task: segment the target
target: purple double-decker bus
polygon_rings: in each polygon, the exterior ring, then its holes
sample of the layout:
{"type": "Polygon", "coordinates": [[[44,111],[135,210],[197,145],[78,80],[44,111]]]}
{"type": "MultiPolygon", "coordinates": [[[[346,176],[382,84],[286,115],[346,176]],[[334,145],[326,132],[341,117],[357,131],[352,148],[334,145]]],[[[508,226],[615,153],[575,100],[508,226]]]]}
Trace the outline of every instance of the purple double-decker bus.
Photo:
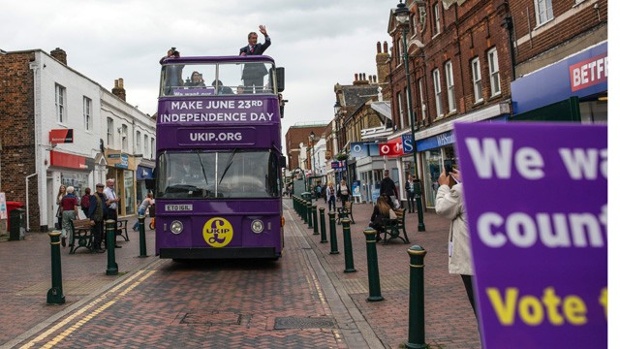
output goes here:
{"type": "Polygon", "coordinates": [[[162,68],[156,130],[156,176],[154,189],[156,210],[156,252],[161,258],[186,259],[278,258],[282,255],[284,221],[282,210],[282,169],[285,165],[281,142],[281,118],[283,107],[280,93],[284,88],[284,68],[276,68],[273,58],[266,56],[224,56],[220,57],[195,57],[169,58],[162,61],[162,68]]]}

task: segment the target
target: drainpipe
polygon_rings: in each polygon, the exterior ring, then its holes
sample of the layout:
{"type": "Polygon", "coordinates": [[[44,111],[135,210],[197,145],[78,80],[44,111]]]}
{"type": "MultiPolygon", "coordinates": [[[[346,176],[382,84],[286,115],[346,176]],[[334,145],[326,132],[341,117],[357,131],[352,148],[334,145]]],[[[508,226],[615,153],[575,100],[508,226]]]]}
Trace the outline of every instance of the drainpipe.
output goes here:
{"type": "Polygon", "coordinates": [[[25,207],[26,205],[26,231],[30,233],[29,216],[29,179],[37,175],[37,173],[35,172],[25,177],[26,198],[25,207]]]}
{"type": "Polygon", "coordinates": [[[508,36],[511,61],[511,81],[514,81],[516,77],[516,55],[514,45],[514,27],[511,15],[507,13],[501,24],[501,26],[507,29],[509,38],[508,36]]]}

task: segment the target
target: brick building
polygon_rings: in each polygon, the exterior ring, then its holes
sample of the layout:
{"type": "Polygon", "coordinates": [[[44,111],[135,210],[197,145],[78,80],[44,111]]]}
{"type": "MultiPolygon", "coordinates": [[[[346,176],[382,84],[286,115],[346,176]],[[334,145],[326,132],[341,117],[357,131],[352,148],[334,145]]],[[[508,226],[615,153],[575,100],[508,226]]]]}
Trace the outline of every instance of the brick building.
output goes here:
{"type": "Polygon", "coordinates": [[[544,1],[510,0],[512,19],[516,79],[511,86],[515,118],[522,120],[567,120],[588,123],[607,122],[607,51],[608,13],[606,0],[548,0],[544,1]]]}
{"type": "Polygon", "coordinates": [[[332,132],[327,123],[299,123],[289,128],[286,133],[285,138],[287,153],[287,168],[290,172],[300,168],[303,170],[309,170],[311,166],[308,154],[310,141],[309,137],[312,132],[315,134],[315,146],[321,141],[321,138],[325,144],[328,135],[332,132]]]}
{"type": "Polygon", "coordinates": [[[404,176],[409,173],[416,174],[423,180],[425,205],[434,207],[436,181],[442,168],[443,159],[455,158],[453,127],[454,121],[506,120],[510,113],[510,84],[513,74],[510,44],[510,33],[505,23],[510,14],[507,2],[503,0],[431,1],[406,1],[405,5],[409,12],[409,21],[405,32],[394,17],[394,9],[390,14],[388,32],[393,38],[393,53],[391,69],[392,95],[392,116],[399,131],[390,136],[390,141],[412,133],[408,115],[407,84],[403,50],[407,50],[411,89],[412,108],[415,132],[416,160],[410,153],[400,156],[395,172],[404,176]],[[407,48],[404,47],[403,36],[406,35],[407,48]]]}
{"type": "Polygon", "coordinates": [[[56,223],[56,198],[60,185],[75,186],[77,194],[82,194],[85,187],[93,188],[96,182],[104,182],[106,178],[115,178],[121,201],[120,215],[134,213],[138,195],[142,197],[138,169],[149,169],[154,167],[154,153],[155,121],[124,101],[125,90],[121,78],[115,82],[114,94],[68,66],[66,52],[57,48],[49,54],[39,49],[32,50],[4,52],[0,57],[0,191],[4,192],[8,201],[18,201],[26,206],[26,229],[46,231],[56,223]]]}

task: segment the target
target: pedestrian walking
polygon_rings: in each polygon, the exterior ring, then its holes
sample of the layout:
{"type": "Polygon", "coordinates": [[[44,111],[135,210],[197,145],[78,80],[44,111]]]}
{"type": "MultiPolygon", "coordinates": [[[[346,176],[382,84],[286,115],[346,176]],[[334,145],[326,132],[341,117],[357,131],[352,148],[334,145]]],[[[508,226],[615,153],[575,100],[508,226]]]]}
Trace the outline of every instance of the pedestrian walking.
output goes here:
{"type": "Polygon", "coordinates": [[[78,199],[74,192],[75,188],[72,186],[68,186],[66,189],[66,195],[61,199],[60,206],[62,209],[62,213],[61,246],[66,248],[66,241],[68,237],[71,246],[73,240],[72,238],[73,234],[72,223],[70,222],[78,217],[78,199]]]}
{"type": "Polygon", "coordinates": [[[105,207],[106,197],[103,192],[105,186],[99,182],[96,186],[96,190],[95,194],[91,195],[89,209],[88,218],[91,220],[92,232],[94,239],[91,249],[92,252],[103,253],[104,251],[101,246],[103,235],[103,223],[105,207]]]}
{"type": "Polygon", "coordinates": [[[397,190],[396,186],[394,182],[390,177],[390,171],[385,169],[384,173],[384,177],[380,183],[380,195],[385,195],[390,198],[392,209],[397,209],[401,207],[398,201],[397,190]]]}

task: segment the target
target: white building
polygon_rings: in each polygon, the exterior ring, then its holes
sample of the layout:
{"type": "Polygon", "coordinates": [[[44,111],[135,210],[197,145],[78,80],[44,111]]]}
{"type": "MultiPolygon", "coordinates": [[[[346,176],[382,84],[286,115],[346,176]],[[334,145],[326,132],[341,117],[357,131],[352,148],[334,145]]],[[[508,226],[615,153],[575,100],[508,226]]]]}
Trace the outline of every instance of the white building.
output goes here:
{"type": "Polygon", "coordinates": [[[146,194],[136,170],[145,168],[152,170],[154,163],[155,120],[125,102],[122,79],[117,80],[113,93],[67,65],[66,53],[58,48],[49,54],[41,50],[15,51],[0,56],[0,80],[5,82],[10,98],[2,98],[0,104],[0,137],[2,144],[0,155],[0,191],[5,192],[7,201],[17,201],[24,204],[26,211],[26,229],[46,231],[56,224],[56,196],[61,185],[74,186],[78,195],[83,195],[85,187],[90,187],[94,193],[95,184],[115,177],[121,202],[119,216],[136,213],[135,203],[146,194]]]}

